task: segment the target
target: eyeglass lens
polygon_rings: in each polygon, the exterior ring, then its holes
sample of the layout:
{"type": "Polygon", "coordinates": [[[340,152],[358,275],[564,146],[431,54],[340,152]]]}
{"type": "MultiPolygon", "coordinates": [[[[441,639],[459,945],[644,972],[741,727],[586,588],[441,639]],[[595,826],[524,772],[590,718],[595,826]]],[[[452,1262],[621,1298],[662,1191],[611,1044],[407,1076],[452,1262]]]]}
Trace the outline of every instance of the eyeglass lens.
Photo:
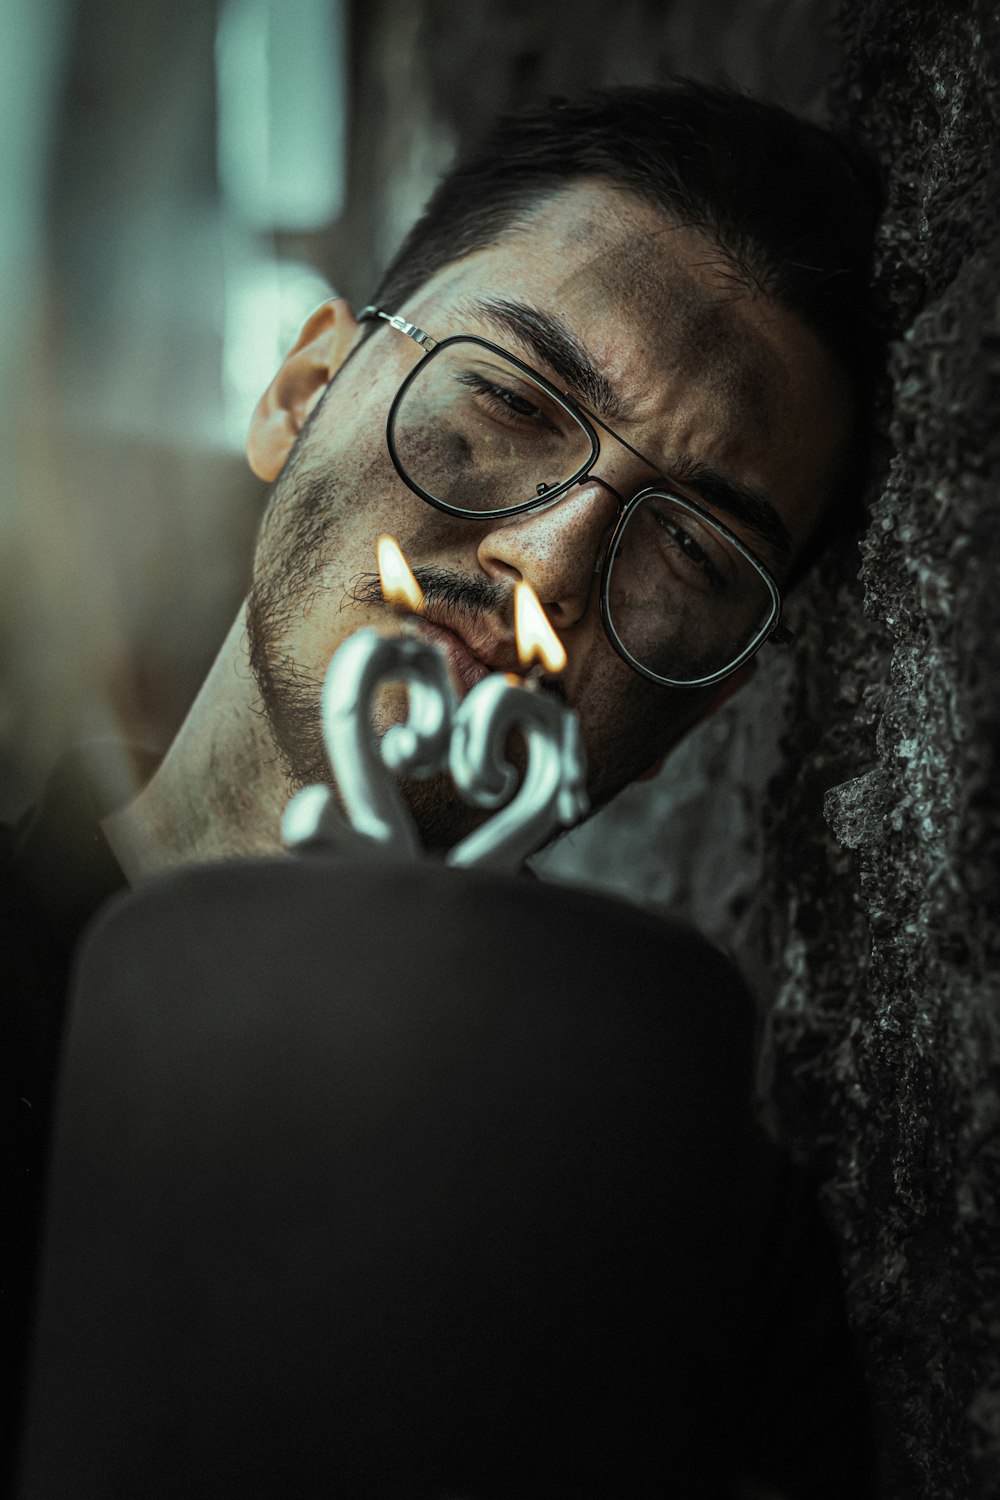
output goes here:
{"type": "Polygon", "coordinates": [[[593,456],[590,435],[570,411],[511,362],[472,341],[445,346],[423,362],[397,407],[393,432],[397,458],[408,475],[437,500],[464,511],[491,512],[517,506],[582,471],[593,456]]]}
{"type": "MultiPolygon", "coordinates": [[[[569,409],[510,361],[473,341],[455,341],[420,363],[397,403],[390,433],[398,464],[411,482],[441,505],[465,514],[491,513],[519,506],[585,472],[595,452],[589,432],[569,409]]],[[[667,495],[651,494],[633,508],[616,542],[607,577],[607,608],[612,625],[627,653],[646,670],[668,681],[689,682],[714,674],[736,661],[769,623],[773,610],[772,594],[760,573],[712,524],[667,495]]]]}
{"type": "Polygon", "coordinates": [[[640,665],[662,679],[684,683],[706,678],[736,662],[769,624],[774,611],[773,597],[762,575],[710,522],[668,495],[654,493],[644,497],[629,515],[607,569],[607,606],[609,617],[626,650],[640,665]]]}

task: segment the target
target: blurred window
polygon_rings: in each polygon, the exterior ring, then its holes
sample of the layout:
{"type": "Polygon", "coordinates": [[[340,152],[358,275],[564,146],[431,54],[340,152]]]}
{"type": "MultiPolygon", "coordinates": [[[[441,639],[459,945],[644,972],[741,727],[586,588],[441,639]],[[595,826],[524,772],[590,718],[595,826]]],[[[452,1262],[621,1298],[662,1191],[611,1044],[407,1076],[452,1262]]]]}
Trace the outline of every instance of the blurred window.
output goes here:
{"type": "Polygon", "coordinates": [[[344,199],[346,135],[346,27],[342,0],[224,0],[217,31],[218,171],[223,213],[227,223],[224,282],[223,370],[224,432],[227,446],[242,449],[250,414],[308,313],[332,290],[316,268],[279,257],[274,250],[275,234],[307,235],[324,229],[340,216],[344,199]]]}
{"type": "Polygon", "coordinates": [[[275,374],[310,311],[333,293],[331,287],[318,271],[309,265],[265,256],[241,256],[236,253],[228,255],[225,277],[225,319],[223,331],[223,387],[225,443],[236,452],[244,448],[251,412],[275,374]]]}
{"type": "Polygon", "coordinates": [[[261,230],[311,231],[329,224],[340,215],[344,196],[346,116],[345,25],[342,0],[224,0],[215,44],[218,91],[218,165],[224,195],[247,224],[261,230]]]}

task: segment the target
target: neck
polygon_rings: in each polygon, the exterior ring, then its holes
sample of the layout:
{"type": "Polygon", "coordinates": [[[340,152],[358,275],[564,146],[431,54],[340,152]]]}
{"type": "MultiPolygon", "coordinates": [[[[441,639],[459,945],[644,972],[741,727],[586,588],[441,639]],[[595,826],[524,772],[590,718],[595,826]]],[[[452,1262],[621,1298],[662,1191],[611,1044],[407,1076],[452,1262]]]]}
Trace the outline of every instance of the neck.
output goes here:
{"type": "Polygon", "coordinates": [[[154,777],[135,800],[103,821],[104,832],[129,881],[168,868],[186,864],[280,852],[279,819],[290,793],[259,702],[246,651],[245,610],[241,610],[193,707],[154,777]]]}

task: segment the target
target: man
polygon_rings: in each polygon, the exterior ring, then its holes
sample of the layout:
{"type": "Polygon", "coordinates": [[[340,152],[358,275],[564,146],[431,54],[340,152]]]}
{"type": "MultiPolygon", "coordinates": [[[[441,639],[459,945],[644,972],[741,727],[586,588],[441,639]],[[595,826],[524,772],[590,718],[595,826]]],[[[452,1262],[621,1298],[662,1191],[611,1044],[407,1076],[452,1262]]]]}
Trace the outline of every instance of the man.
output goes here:
{"type": "MultiPolygon", "coordinates": [[[[515,669],[511,597],[516,580],[531,582],[568,653],[556,690],[580,716],[595,807],[655,768],[672,745],[752,674],[755,651],[780,635],[780,591],[853,507],[861,467],[873,350],[865,292],[876,202],[864,165],[835,138],[765,105],[693,85],[611,92],[510,120],[444,181],[361,315],[334,299],[313,313],[254,414],[247,448],[252,469],[273,485],[257,548],[251,593],[181,731],[138,798],[104,818],[90,874],[53,872],[51,817],[44,812],[13,853],[12,899],[35,927],[57,911],[62,944],[47,973],[35,947],[15,982],[45,995],[53,1015],[21,1043],[25,1063],[12,1088],[32,1112],[27,1165],[37,1183],[69,954],[89,909],[116,886],[169,868],[278,852],[280,814],[296,788],[329,777],[319,728],[318,691],[330,654],[359,625],[399,629],[373,578],[375,537],[394,533],[424,590],[428,611],[417,627],[443,647],[460,695],[489,669],[515,669]]],[[[427,846],[450,848],[477,817],[443,780],[406,788],[427,846]]],[[[383,730],[400,712],[399,693],[384,693],[376,716],[383,730]]]]}
{"type": "MultiPolygon", "coordinates": [[[[780,589],[826,522],[849,504],[867,369],[862,267],[871,209],[850,161],[827,136],[756,105],[693,89],[676,96],[674,122],[663,120],[655,92],[525,120],[444,184],[385,278],[364,324],[339,300],[314,312],[254,415],[247,448],[254,472],[275,484],[259,542],[252,593],[183,729],[143,796],[106,829],[128,875],[175,862],[276,849],[279,814],[293,788],[328,777],[318,731],[317,690],[332,650],[359,625],[392,621],[370,579],[378,532],[393,531],[416,572],[461,690],[486,666],[512,667],[512,583],[522,576],[533,585],[569,653],[561,689],[582,718],[595,805],[656,765],[666,750],[753,671],[743,652],[777,626],[766,581],[722,541],[724,563],[738,569],[747,615],[704,663],[684,663],[672,676],[715,677],[703,687],[664,687],[679,621],[661,601],[659,625],[628,619],[650,601],[619,603],[605,581],[611,628],[602,624],[601,573],[613,524],[633,495],[660,490],[693,498],[733,532],[780,589]],[[565,412],[557,460],[558,501],[514,486],[483,499],[482,452],[470,458],[471,490],[454,474],[444,482],[461,517],[425,503],[439,454],[422,452],[421,401],[444,403],[444,384],[476,378],[439,360],[402,408],[395,469],[386,442],[386,416],[403,382],[426,357],[425,348],[385,320],[388,313],[426,331],[433,342],[466,335],[500,345],[588,413],[600,452],[565,412]],[[698,139],[688,161],[664,166],[637,153],[672,147],[688,128],[698,139]],[[747,156],[723,157],[739,129],[753,131],[747,156]]],[[[522,384],[474,398],[508,452],[547,420],[538,388],[522,384]]],[[[698,545],[691,522],[658,518],[655,499],[630,518],[629,548],[641,547],[644,527],[675,528],[662,577],[677,577],[676,557],[698,545]]],[[[428,843],[449,846],[470,816],[444,787],[417,808],[428,843]]],[[[701,585],[718,596],[722,585],[702,564],[701,585]]],[[[449,415],[443,405],[432,411],[441,444],[449,415]]],[[[458,361],[483,353],[471,345],[453,352],[458,361]]]]}

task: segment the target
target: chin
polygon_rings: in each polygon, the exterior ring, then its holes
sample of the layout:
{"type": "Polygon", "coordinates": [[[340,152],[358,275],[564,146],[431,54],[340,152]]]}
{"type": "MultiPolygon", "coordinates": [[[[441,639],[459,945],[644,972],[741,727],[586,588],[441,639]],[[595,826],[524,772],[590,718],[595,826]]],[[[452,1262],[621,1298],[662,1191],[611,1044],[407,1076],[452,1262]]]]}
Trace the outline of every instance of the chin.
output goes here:
{"type": "Polygon", "coordinates": [[[445,853],[495,814],[467,805],[457,794],[449,777],[441,775],[422,781],[409,780],[399,783],[425,848],[436,853],[445,853]]]}

